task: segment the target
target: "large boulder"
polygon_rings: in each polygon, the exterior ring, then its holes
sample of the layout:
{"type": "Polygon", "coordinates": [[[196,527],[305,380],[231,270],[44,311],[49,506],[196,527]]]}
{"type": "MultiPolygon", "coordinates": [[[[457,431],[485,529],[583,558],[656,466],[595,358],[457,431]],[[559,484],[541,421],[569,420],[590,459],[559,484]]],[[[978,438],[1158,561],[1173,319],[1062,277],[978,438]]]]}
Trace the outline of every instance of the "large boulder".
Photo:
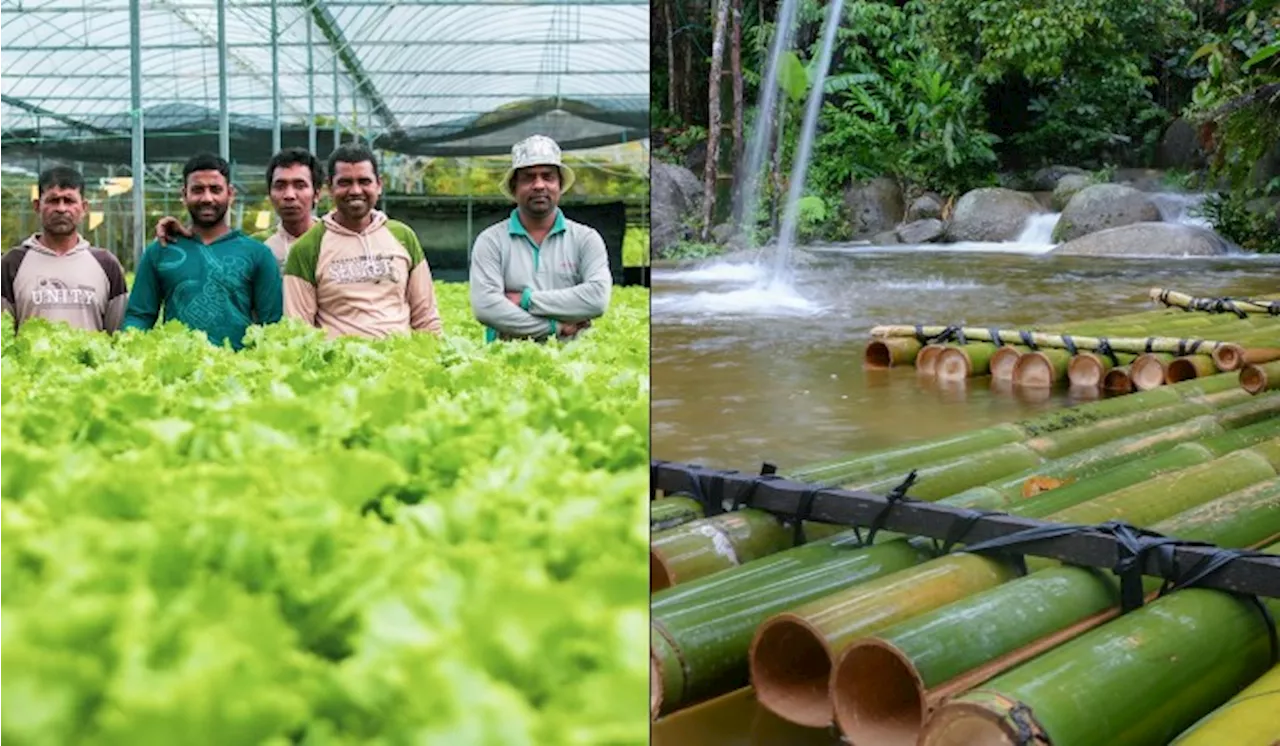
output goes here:
{"type": "Polygon", "coordinates": [[[651,211],[651,252],[655,256],[686,237],[685,219],[696,213],[702,202],[702,184],[692,172],[682,167],[653,160],[651,164],[651,193],[650,197],[651,211]]]}
{"type": "Polygon", "coordinates": [[[1064,177],[1071,175],[1076,176],[1088,176],[1088,171],[1078,167],[1062,165],[1054,165],[1037,170],[1031,177],[1032,191],[1042,191],[1053,192],[1064,177]]]}
{"type": "Polygon", "coordinates": [[[899,226],[896,233],[898,239],[904,244],[923,244],[940,240],[945,235],[945,224],[941,220],[933,218],[914,221],[899,226]]]}
{"type": "Polygon", "coordinates": [[[977,241],[996,242],[1015,240],[1030,217],[1045,211],[1030,194],[997,187],[974,189],[962,196],[955,206],[947,233],[947,238],[952,241],[977,241]]]}
{"type": "Polygon", "coordinates": [[[1059,180],[1052,193],[1051,206],[1055,211],[1062,212],[1074,195],[1093,184],[1092,180],[1088,175],[1076,174],[1068,174],[1059,180]]]}
{"type": "Polygon", "coordinates": [[[843,203],[852,228],[853,238],[869,236],[884,231],[893,229],[904,217],[905,208],[903,192],[895,179],[887,177],[879,177],[863,182],[855,182],[846,188],[843,203]]]}
{"type": "Polygon", "coordinates": [[[1054,231],[1053,238],[1055,242],[1066,242],[1087,234],[1111,228],[1142,222],[1156,222],[1161,220],[1160,210],[1150,196],[1131,187],[1118,184],[1097,184],[1082,189],[1068,201],[1054,231]]]}
{"type": "Polygon", "coordinates": [[[686,152],[682,160],[684,166],[695,174],[698,178],[702,177],[706,166],[708,147],[707,141],[703,140],[693,144],[686,152]]]}
{"type": "Polygon", "coordinates": [[[874,234],[870,239],[871,245],[878,246],[885,246],[898,245],[900,241],[896,230],[887,230],[874,234]]]}
{"type": "Polygon", "coordinates": [[[944,207],[944,202],[939,194],[931,192],[926,192],[911,202],[906,211],[904,219],[907,222],[914,222],[920,220],[941,218],[944,207]]]}
{"type": "Polygon", "coordinates": [[[1203,167],[1205,163],[1205,155],[1201,148],[1195,127],[1184,118],[1178,117],[1173,120],[1163,134],[1156,151],[1156,164],[1159,168],[1191,170],[1203,167]]]}
{"type": "Polygon", "coordinates": [[[1124,185],[1143,192],[1163,192],[1168,190],[1169,186],[1167,177],[1164,171],[1160,169],[1138,168],[1120,168],[1114,172],[1110,181],[1115,184],[1124,185]]]}
{"type": "Polygon", "coordinates": [[[1090,233],[1067,242],[1053,250],[1054,254],[1093,256],[1168,257],[1198,256],[1217,256],[1237,252],[1237,248],[1211,230],[1189,225],[1158,222],[1141,222],[1090,233]]]}

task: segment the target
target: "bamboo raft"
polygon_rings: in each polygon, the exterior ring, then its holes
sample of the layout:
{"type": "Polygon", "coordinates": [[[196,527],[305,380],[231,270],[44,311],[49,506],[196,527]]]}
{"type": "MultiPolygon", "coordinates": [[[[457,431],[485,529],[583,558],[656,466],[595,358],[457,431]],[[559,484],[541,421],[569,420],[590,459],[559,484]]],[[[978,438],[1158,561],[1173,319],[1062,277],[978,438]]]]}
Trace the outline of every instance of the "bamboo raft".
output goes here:
{"type": "Polygon", "coordinates": [[[994,386],[1005,382],[1029,389],[1042,389],[1064,384],[1078,390],[1125,394],[1224,372],[1238,371],[1256,377],[1256,366],[1280,360],[1280,297],[1255,299],[1197,298],[1168,289],[1151,288],[1150,299],[1165,305],[1164,309],[1025,329],[946,325],[890,325],[874,327],[864,353],[864,366],[875,369],[914,366],[918,374],[946,383],[989,376],[994,386]]]}
{"type": "MultiPolygon", "coordinates": [[[[743,691],[784,721],[812,728],[836,727],[849,744],[956,746],[979,743],[1007,746],[1202,743],[1272,746],[1280,735],[1273,707],[1255,705],[1249,693],[1277,692],[1270,642],[1275,622],[1247,597],[1192,583],[1171,590],[1154,574],[1135,580],[1022,547],[1023,562],[958,534],[943,546],[934,538],[882,530],[873,538],[847,524],[823,533],[808,530],[827,507],[785,516],[751,502],[729,505],[668,495],[655,500],[654,554],[677,569],[687,554],[692,573],[669,572],[670,585],[652,592],[651,716],[659,721],[701,702],[743,691]],[[735,557],[709,570],[706,556],[735,557]],[[684,506],[679,525],[669,525],[677,503],[684,506]],[[805,532],[794,531],[796,518],[809,518],[805,532]],[[1177,698],[1177,709],[1154,706],[1177,698]],[[690,536],[706,539],[693,549],[690,536]]],[[[892,493],[975,523],[1019,520],[1050,526],[1097,527],[1117,521],[1164,536],[1230,550],[1257,551],[1279,571],[1280,509],[1280,368],[1279,360],[1219,374],[1214,370],[1125,397],[1100,400],[1018,422],[788,470],[784,478],[807,486],[810,507],[820,487],[875,495],[892,493]]],[[[1260,605],[1280,614],[1280,601],[1266,599],[1260,605]]],[[[1267,311],[1249,311],[1247,315],[1274,323],[1267,311]]]]}

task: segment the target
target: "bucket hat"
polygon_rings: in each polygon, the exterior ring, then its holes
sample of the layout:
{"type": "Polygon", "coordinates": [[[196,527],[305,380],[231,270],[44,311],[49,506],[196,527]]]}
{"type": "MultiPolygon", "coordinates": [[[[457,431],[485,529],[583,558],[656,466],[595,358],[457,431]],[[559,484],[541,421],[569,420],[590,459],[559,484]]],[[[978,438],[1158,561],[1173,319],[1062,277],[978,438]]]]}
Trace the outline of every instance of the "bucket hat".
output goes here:
{"type": "Polygon", "coordinates": [[[516,201],[510,185],[513,174],[519,169],[541,165],[552,165],[558,167],[561,178],[561,194],[568,192],[576,180],[572,169],[563,163],[560,148],[556,142],[550,138],[542,135],[534,135],[515,144],[512,148],[512,164],[504,173],[499,185],[502,192],[509,200],[516,201]]]}

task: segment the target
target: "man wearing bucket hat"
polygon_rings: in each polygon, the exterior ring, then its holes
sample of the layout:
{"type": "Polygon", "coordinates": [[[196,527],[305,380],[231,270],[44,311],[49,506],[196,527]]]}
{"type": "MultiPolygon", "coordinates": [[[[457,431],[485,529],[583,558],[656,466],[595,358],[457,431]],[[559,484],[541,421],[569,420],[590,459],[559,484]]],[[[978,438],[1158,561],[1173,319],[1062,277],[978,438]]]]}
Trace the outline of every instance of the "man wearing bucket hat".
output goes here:
{"type": "Polygon", "coordinates": [[[558,205],[561,195],[572,187],[575,178],[572,169],[563,164],[559,145],[549,137],[534,135],[512,146],[512,163],[500,182],[502,193],[517,204],[509,218],[484,230],[475,240],[470,269],[470,298],[474,315],[486,328],[486,339],[571,339],[606,312],[610,299],[612,283],[604,241],[591,227],[566,219],[558,205]]]}

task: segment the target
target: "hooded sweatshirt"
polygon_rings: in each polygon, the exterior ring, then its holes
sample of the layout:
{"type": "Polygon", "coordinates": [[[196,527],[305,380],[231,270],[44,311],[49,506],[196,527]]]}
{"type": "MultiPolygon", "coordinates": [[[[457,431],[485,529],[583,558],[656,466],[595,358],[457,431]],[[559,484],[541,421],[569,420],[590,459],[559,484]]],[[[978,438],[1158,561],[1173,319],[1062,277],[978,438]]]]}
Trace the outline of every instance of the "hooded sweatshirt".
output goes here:
{"type": "Polygon", "coordinates": [[[210,341],[218,346],[229,340],[234,350],[242,347],[244,333],[252,323],[270,324],[280,320],[282,313],[281,280],[274,256],[266,246],[237,230],[231,230],[207,245],[197,238],[176,236],[164,247],[155,241],[146,248],[139,263],[125,321],[124,328],[152,329],[159,319],[162,307],[165,320],[177,320],[191,328],[205,332],[210,341]]]}
{"type": "Polygon", "coordinates": [[[266,230],[253,234],[252,238],[262,242],[270,248],[277,261],[280,272],[283,276],[288,256],[293,243],[301,236],[295,236],[288,232],[281,223],[273,230],[266,230]]]}
{"type": "Polygon", "coordinates": [[[442,324],[437,308],[431,272],[415,233],[408,225],[388,219],[382,211],[373,210],[371,223],[362,231],[353,231],[338,223],[332,211],[293,244],[285,267],[285,313],[327,331],[330,337],[348,335],[377,338],[412,330],[441,334],[442,324]]]}
{"type": "Polygon", "coordinates": [[[0,273],[3,279],[3,310],[13,315],[19,329],[26,320],[36,317],[65,322],[81,329],[112,332],[120,329],[128,298],[124,272],[118,260],[109,252],[92,246],[82,236],[70,251],[60,254],[42,244],[40,234],[36,234],[5,254],[0,262],[0,273]]]}

